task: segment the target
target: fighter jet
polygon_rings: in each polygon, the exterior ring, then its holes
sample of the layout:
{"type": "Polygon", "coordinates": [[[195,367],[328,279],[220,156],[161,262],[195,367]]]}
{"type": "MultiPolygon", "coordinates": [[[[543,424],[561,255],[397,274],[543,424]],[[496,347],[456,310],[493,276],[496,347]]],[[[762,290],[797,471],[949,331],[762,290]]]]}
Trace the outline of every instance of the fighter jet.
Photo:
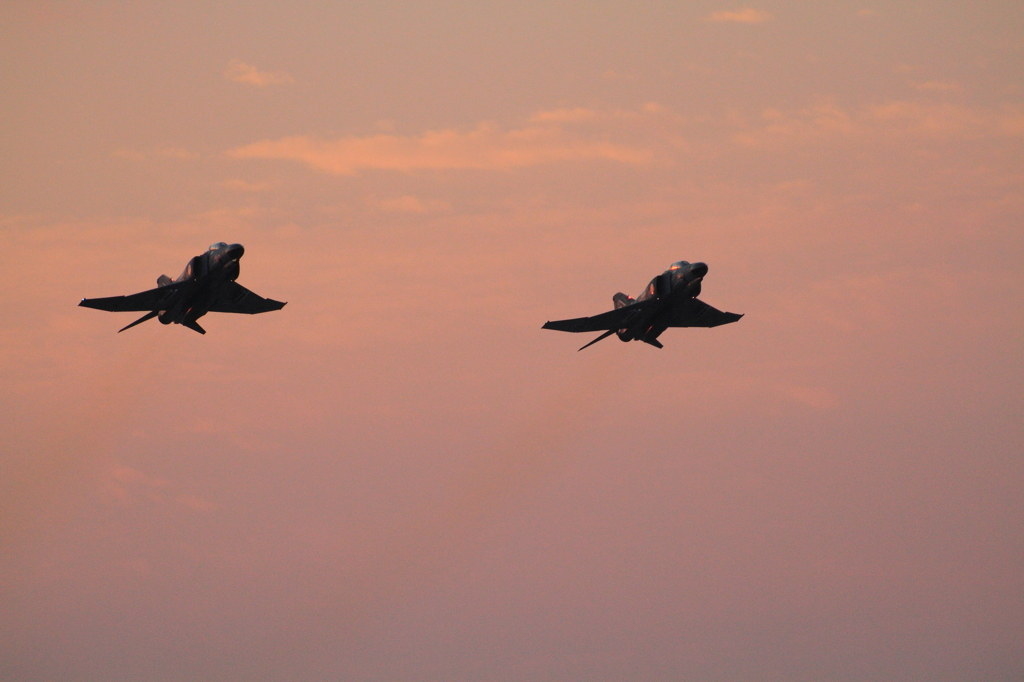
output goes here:
{"type": "Polygon", "coordinates": [[[113,312],[130,311],[148,311],[141,318],[121,329],[118,333],[155,317],[163,324],[181,324],[201,334],[207,333],[196,321],[208,312],[252,314],[280,310],[286,303],[261,297],[236,283],[240,270],[239,260],[245,252],[242,245],[219,242],[210,246],[206,252],[191,259],[180,276],[173,280],[165,274],[157,279],[157,288],[130,295],[81,300],[80,306],[113,312]]]}
{"type": "Polygon", "coordinates": [[[542,328],[576,333],[599,331],[605,332],[578,350],[583,350],[616,332],[621,341],[639,340],[658,348],[664,347],[657,337],[669,327],[713,327],[734,322],[741,318],[742,314],[720,311],[696,298],[700,293],[702,281],[708,271],[707,264],[679,261],[671,265],[669,269],[653,279],[641,295],[634,299],[621,292],[613,296],[614,309],[596,316],[546,322],[542,328]]]}

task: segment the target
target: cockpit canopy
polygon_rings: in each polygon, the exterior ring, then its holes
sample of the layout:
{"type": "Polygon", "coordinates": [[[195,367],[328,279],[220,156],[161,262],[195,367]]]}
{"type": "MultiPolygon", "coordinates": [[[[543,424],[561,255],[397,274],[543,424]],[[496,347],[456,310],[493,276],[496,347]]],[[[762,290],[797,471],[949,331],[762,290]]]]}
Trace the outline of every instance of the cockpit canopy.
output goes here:
{"type": "Polygon", "coordinates": [[[214,244],[210,245],[208,251],[215,251],[227,248],[228,244],[224,242],[219,242],[214,244]]]}
{"type": "Polygon", "coordinates": [[[690,263],[686,261],[679,261],[674,263],[670,266],[669,270],[673,271],[683,269],[689,267],[690,263]]]}

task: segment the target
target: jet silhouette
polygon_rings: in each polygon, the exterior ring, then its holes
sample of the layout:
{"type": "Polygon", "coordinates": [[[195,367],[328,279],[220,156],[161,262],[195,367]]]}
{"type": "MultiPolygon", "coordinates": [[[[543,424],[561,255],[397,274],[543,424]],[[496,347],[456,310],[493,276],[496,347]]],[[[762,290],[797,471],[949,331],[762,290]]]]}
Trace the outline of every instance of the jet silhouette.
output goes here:
{"type": "Polygon", "coordinates": [[[623,341],[639,340],[659,348],[664,346],[657,339],[668,327],[713,327],[734,322],[741,318],[742,314],[720,311],[696,298],[701,293],[701,284],[708,271],[707,264],[681,261],[672,264],[670,268],[652,280],[643,293],[634,299],[621,292],[613,295],[614,309],[596,316],[546,322],[542,328],[577,333],[582,332],[605,331],[602,335],[580,348],[581,350],[615,333],[623,341]]]}
{"type": "Polygon", "coordinates": [[[235,282],[240,272],[239,260],[244,253],[243,245],[220,242],[210,246],[206,252],[191,259],[180,276],[174,280],[163,274],[157,280],[157,288],[130,295],[81,300],[80,306],[113,312],[130,311],[148,311],[142,317],[121,329],[118,333],[155,317],[163,324],[181,324],[201,334],[207,333],[196,321],[208,312],[252,314],[280,310],[286,303],[260,297],[235,282]]]}

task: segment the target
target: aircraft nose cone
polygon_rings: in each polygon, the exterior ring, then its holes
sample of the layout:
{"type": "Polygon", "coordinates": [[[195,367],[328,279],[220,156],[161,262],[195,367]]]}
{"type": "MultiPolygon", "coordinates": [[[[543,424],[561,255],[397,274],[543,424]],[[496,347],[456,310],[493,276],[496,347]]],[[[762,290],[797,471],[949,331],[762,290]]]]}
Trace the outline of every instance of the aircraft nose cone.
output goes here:
{"type": "Polygon", "coordinates": [[[708,271],[708,266],[704,263],[699,262],[691,264],[689,272],[690,279],[694,279],[705,276],[708,271]]]}
{"type": "Polygon", "coordinates": [[[244,253],[244,247],[240,244],[231,244],[228,249],[228,255],[229,259],[234,260],[241,258],[244,253]]]}

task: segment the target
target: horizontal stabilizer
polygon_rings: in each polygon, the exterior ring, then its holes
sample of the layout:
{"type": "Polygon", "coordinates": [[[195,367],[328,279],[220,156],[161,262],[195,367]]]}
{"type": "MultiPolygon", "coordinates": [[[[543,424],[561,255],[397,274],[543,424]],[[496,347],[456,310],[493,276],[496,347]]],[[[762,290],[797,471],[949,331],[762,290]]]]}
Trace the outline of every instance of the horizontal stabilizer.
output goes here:
{"type": "Polygon", "coordinates": [[[615,332],[615,330],[609,330],[577,350],[580,351],[606,338],[615,332]]]}
{"type": "Polygon", "coordinates": [[[194,320],[187,320],[180,323],[185,326],[201,334],[205,335],[206,331],[194,320]]]}
{"type": "Polygon", "coordinates": [[[126,326],[119,330],[118,334],[119,333],[144,322],[157,316],[160,313],[157,311],[152,311],[141,317],[135,321],[126,326]]]}

